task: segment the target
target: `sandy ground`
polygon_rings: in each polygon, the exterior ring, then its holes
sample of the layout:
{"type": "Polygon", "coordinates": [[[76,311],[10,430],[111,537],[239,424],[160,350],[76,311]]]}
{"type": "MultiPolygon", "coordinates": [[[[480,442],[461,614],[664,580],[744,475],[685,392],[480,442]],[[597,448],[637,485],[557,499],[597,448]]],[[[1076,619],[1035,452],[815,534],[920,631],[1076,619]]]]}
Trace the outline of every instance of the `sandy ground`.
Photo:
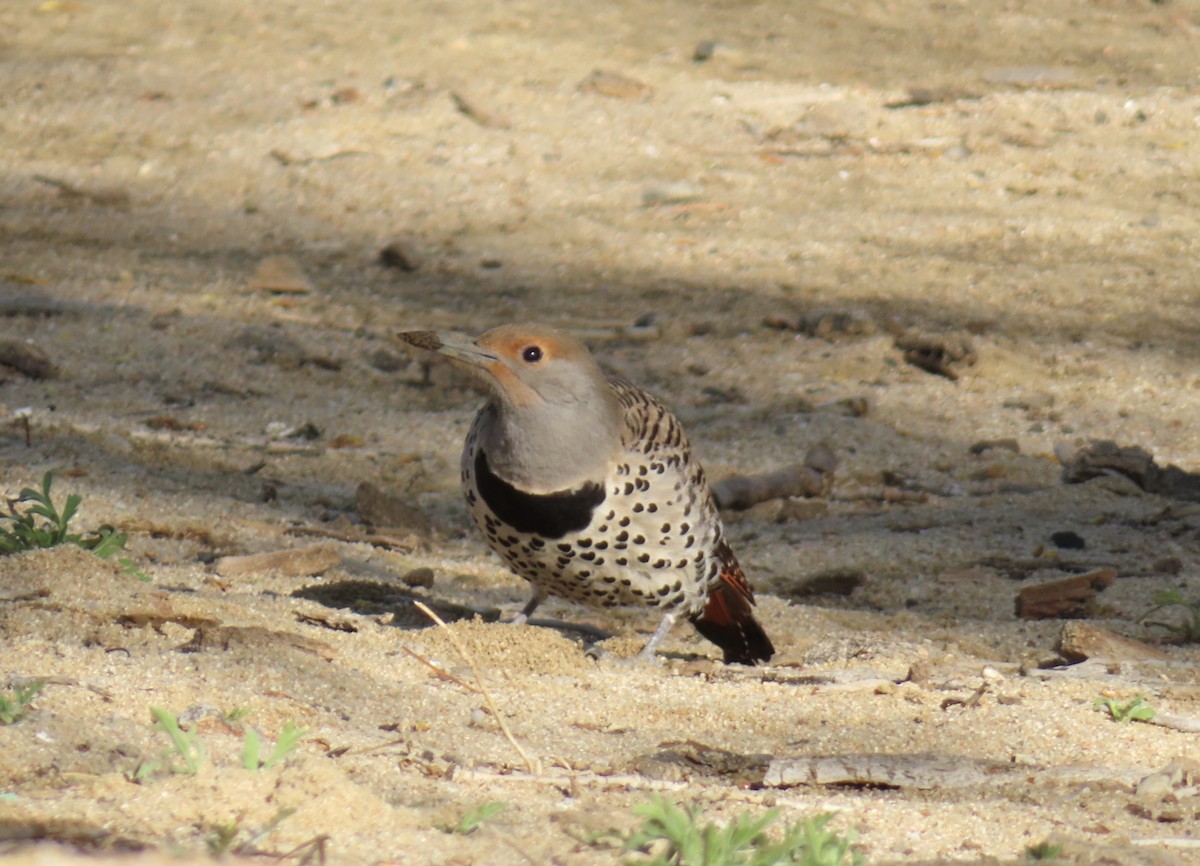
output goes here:
{"type": "MultiPolygon", "coordinates": [[[[1197,863],[1199,735],[1141,723],[1118,725],[1092,708],[1096,697],[1145,697],[1161,713],[1200,717],[1200,653],[1140,619],[1164,588],[1200,599],[1200,510],[1112,477],[1065,486],[1054,447],[1099,438],[1143,447],[1162,462],[1200,470],[1198,335],[1200,10],[1194,2],[1122,2],[538,3],[21,0],[0,5],[0,333],[35,343],[58,369],[51,379],[14,374],[0,385],[0,477],[9,496],[54,470],[58,495],[81,494],[80,532],[108,524],[129,533],[127,567],[70,546],[0,558],[0,686],[49,679],[26,719],[0,728],[0,858],[57,864],[82,851],[145,861],[218,849],[333,863],[614,863],[610,832],[634,828],[633,807],[660,792],[721,818],[778,805],[788,820],[829,812],[871,864],[1015,859],[1048,838],[1078,863],[1197,863]],[[471,529],[457,486],[458,449],[479,397],[444,367],[427,368],[386,339],[389,331],[434,326],[469,331],[531,317],[586,331],[603,365],[653,390],[679,411],[712,477],[774,470],[826,442],[841,461],[828,497],[766,502],[727,520],[780,655],[764,669],[727,668],[683,626],[669,637],[662,666],[633,668],[590,660],[571,631],[464,620],[451,625],[488,691],[442,629],[430,629],[411,601],[510,615],[526,596],[471,529]],[[1091,625],[1160,645],[1165,659],[1054,667],[1062,620],[1018,620],[1013,599],[1022,587],[1105,566],[1119,577],[1082,611],[1091,625]],[[972,783],[763,786],[769,758],[995,761],[972,783]],[[906,364],[893,338],[902,329],[969,338],[979,360],[955,381],[906,364]],[[196,774],[173,772],[150,707],[183,714],[207,753],[196,774]],[[239,757],[250,726],[271,742],[288,721],[309,733],[279,766],[247,771],[239,757]],[[311,576],[261,566],[235,572],[220,557],[321,545],[311,576]],[[357,487],[366,480],[401,501],[369,540],[357,487]],[[507,806],[470,836],[443,830],[485,801],[507,806]],[[850,571],[849,595],[804,593],[805,579],[850,571]],[[805,318],[838,326],[812,335],[763,324],[805,318]],[[1084,549],[1058,549],[1054,532],[1075,533],[1084,549]]],[[[613,631],[615,649],[637,647],[654,617],[547,604],[544,615],[613,631]]]]}

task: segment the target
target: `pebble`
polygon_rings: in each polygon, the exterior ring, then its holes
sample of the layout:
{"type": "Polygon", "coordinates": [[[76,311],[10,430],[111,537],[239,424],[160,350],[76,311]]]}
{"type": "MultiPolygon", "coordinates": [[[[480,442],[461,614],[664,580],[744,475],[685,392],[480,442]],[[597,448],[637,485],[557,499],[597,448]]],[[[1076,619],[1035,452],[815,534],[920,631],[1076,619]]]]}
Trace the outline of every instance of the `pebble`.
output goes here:
{"type": "Polygon", "coordinates": [[[642,206],[649,207],[694,202],[702,199],[703,191],[699,186],[686,181],[680,181],[647,187],[642,194],[642,206]]]}
{"type": "Polygon", "coordinates": [[[379,257],[380,265],[405,272],[413,272],[418,270],[422,264],[408,243],[398,240],[392,240],[380,250],[379,257]]]}
{"type": "Polygon", "coordinates": [[[631,101],[648,99],[654,92],[652,87],[642,82],[619,73],[597,69],[579,82],[578,89],[582,92],[588,92],[609,98],[631,101]]]}
{"type": "Polygon", "coordinates": [[[287,256],[270,256],[260,262],[250,280],[248,287],[253,290],[264,291],[275,294],[307,294],[314,291],[314,287],[301,266],[295,259],[287,256]]]}

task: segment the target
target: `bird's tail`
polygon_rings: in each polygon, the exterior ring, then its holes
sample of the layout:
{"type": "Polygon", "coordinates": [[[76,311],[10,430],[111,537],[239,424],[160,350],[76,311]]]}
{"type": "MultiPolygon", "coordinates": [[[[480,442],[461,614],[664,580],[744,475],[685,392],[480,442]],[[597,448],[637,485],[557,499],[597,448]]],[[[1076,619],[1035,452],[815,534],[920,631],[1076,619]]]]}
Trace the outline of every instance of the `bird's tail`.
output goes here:
{"type": "Polygon", "coordinates": [[[726,545],[722,543],[718,551],[723,566],[720,580],[710,592],[706,607],[701,613],[689,619],[701,635],[722,649],[725,663],[753,664],[768,661],[775,652],[773,645],[752,612],[753,596],[740,567],[726,545]]]}

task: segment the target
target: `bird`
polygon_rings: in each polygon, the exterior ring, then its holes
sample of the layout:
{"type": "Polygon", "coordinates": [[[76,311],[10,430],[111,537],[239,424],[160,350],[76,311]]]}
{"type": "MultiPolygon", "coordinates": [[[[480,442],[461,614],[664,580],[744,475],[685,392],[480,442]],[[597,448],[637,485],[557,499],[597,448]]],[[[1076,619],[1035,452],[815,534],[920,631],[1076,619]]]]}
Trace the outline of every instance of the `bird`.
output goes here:
{"type": "Polygon", "coordinates": [[[529,600],[511,622],[524,623],[549,594],[591,607],[642,606],[662,610],[662,620],[636,658],[656,660],[656,649],[681,615],[722,651],[725,663],[754,664],[771,660],[775,648],[753,613],[754,594],[725,536],[717,504],[680,421],[660,400],[628,381],[605,373],[579,338],[565,331],[537,323],[504,324],[474,338],[454,332],[424,330],[395,333],[399,341],[443,356],[482,383],[488,396],[468,432],[461,456],[461,480],[468,508],[491,548],[533,588],[529,600]]]}

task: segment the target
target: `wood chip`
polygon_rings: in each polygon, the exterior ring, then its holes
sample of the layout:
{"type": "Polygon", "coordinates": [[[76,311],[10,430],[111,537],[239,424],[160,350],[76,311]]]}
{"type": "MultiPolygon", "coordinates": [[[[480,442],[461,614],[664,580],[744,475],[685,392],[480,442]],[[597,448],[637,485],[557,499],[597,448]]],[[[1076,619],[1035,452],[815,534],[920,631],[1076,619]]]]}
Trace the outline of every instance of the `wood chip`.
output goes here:
{"type": "Polygon", "coordinates": [[[10,368],[31,379],[48,379],[58,376],[58,370],[44,350],[27,340],[0,340],[0,365],[10,368]]]}
{"type": "Polygon", "coordinates": [[[256,554],[223,557],[215,561],[215,571],[225,578],[268,572],[272,572],[282,576],[294,577],[319,575],[341,564],[341,555],[332,544],[317,544],[302,548],[282,550],[256,554]]]}
{"type": "Polygon", "coordinates": [[[1146,643],[1118,635],[1084,622],[1064,623],[1057,649],[1063,657],[1072,662],[1078,662],[1088,659],[1099,659],[1115,661],[1171,660],[1171,656],[1146,643]]]}
{"type": "Polygon", "coordinates": [[[1016,615],[1021,618],[1030,619],[1077,617],[1084,615],[1088,604],[1094,600],[1098,592],[1112,585],[1116,578],[1116,570],[1109,568],[1102,568],[1088,573],[1024,588],[1016,595],[1016,615]]]}
{"type": "Polygon", "coordinates": [[[248,284],[248,289],[276,294],[290,294],[295,295],[308,294],[314,291],[314,287],[301,266],[296,260],[288,256],[271,256],[262,260],[256,269],[248,284]]]}

